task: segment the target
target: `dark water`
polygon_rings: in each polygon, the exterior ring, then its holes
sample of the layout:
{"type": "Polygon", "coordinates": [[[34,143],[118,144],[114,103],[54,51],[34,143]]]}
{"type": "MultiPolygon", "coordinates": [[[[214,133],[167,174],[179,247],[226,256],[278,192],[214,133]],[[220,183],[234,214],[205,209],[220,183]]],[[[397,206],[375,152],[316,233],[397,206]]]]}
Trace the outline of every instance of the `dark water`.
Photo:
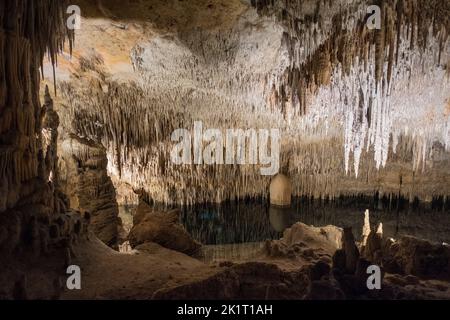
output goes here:
{"type": "MultiPolygon", "coordinates": [[[[450,208],[448,202],[444,205],[438,201],[430,204],[413,203],[403,200],[399,201],[386,199],[362,198],[343,198],[333,201],[323,201],[295,198],[290,208],[285,209],[270,207],[266,199],[230,201],[219,204],[202,204],[181,208],[180,221],[194,238],[202,243],[215,245],[248,243],[280,238],[284,230],[297,222],[301,222],[318,227],[328,225],[335,225],[341,227],[351,226],[356,239],[360,238],[362,229],[365,209],[369,209],[371,222],[373,227],[382,221],[384,236],[396,238],[402,235],[410,235],[440,243],[445,242],[450,244],[450,208]]],[[[120,216],[124,222],[129,222],[131,228],[133,208],[128,207],[120,207],[120,216]]],[[[168,209],[158,205],[153,205],[158,209],[168,209]]]]}
{"type": "Polygon", "coordinates": [[[181,222],[193,237],[204,244],[226,244],[254,242],[280,238],[284,230],[299,221],[309,225],[322,226],[331,224],[341,227],[351,226],[355,236],[358,240],[361,234],[365,210],[370,209],[371,224],[375,227],[378,222],[383,222],[384,236],[396,238],[402,235],[410,235],[436,242],[450,242],[450,210],[447,206],[430,204],[424,205],[406,203],[402,201],[377,200],[358,198],[349,198],[336,201],[314,201],[302,199],[294,199],[291,208],[276,208],[269,206],[266,200],[247,200],[231,201],[220,204],[205,204],[182,208],[181,222]]]}

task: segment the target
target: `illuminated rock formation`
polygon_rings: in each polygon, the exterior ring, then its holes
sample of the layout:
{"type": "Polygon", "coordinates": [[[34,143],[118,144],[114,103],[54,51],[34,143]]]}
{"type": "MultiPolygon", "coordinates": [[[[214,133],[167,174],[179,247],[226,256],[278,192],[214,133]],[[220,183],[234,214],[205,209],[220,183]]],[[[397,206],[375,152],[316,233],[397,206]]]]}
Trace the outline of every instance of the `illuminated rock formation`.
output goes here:
{"type": "MultiPolygon", "coordinates": [[[[82,28],[74,32],[67,30],[67,0],[1,0],[0,11],[0,299],[34,299],[59,298],[63,289],[62,273],[72,262],[83,266],[84,291],[64,293],[67,298],[222,298],[269,299],[445,297],[449,295],[449,247],[405,236],[396,240],[383,238],[382,227],[374,232],[366,220],[361,252],[350,228],[312,227],[297,223],[284,232],[283,239],[265,242],[264,249],[251,261],[227,261],[213,267],[185,255],[196,253],[200,245],[182,227],[175,212],[138,212],[129,239],[133,249],[121,254],[105,245],[117,246],[119,222],[115,186],[121,203],[135,202],[139,199],[169,205],[189,205],[206,202],[266,197],[271,178],[259,174],[264,163],[240,165],[175,164],[171,161],[172,133],[178,128],[192,128],[195,121],[202,121],[205,127],[219,129],[276,129],[281,131],[280,171],[290,178],[291,187],[284,182],[270,191],[276,204],[287,204],[290,195],[326,199],[358,195],[404,197],[410,201],[440,199],[447,203],[450,177],[450,74],[450,0],[407,0],[375,1],[380,8],[381,29],[370,29],[367,24],[369,0],[311,0],[277,1],[268,0],[166,1],[102,1],[74,0],[82,8],[82,28]],[[383,267],[386,290],[369,294],[364,284],[365,270],[374,262],[383,267]],[[78,46],[72,57],[72,45],[76,34],[78,46]],[[46,83],[55,90],[40,93],[46,83]],[[409,293],[405,287],[415,285],[409,293]]],[[[272,210],[272,220],[280,231],[288,222],[277,218],[272,210]]],[[[239,150],[247,155],[249,147],[239,150]]],[[[248,228],[258,231],[256,223],[248,228]]]]}
{"type": "Polygon", "coordinates": [[[289,206],[291,203],[291,196],[292,190],[291,183],[288,177],[279,173],[278,175],[274,177],[270,184],[269,193],[270,191],[270,204],[278,206],[289,206]]]}
{"type": "Polygon", "coordinates": [[[125,11],[114,1],[102,4],[102,11],[87,5],[82,29],[76,32],[80,45],[75,59],[66,62],[59,72],[63,114],[62,125],[65,131],[100,143],[106,148],[109,174],[120,191],[120,201],[133,198],[133,190],[145,191],[149,199],[170,204],[190,204],[207,201],[219,202],[227,199],[264,196],[270,179],[259,175],[259,165],[173,165],[169,156],[173,143],[170,139],[173,129],[192,128],[193,122],[201,120],[206,126],[221,130],[227,128],[280,128],[282,135],[281,168],[292,180],[293,195],[323,198],[362,194],[401,195],[412,201],[416,198],[428,201],[437,196],[446,197],[450,175],[448,171],[449,121],[448,109],[450,86],[448,75],[449,47],[449,1],[398,0],[390,3],[380,2],[382,29],[368,29],[367,24],[369,2],[362,0],[318,1],[252,1],[250,6],[236,0],[218,3],[210,8],[200,2],[177,4],[170,0],[163,9],[158,4],[151,13],[140,3],[130,4],[125,11]],[[109,21],[111,15],[119,19],[106,29],[99,28],[97,18],[109,21]],[[221,21],[218,25],[205,16],[206,12],[221,21]],[[101,38],[114,39],[123,45],[117,46],[101,38]],[[118,22],[128,26],[124,29],[115,27],[118,22]],[[135,24],[128,24],[128,19],[136,19],[135,24]]]}
{"type": "Polygon", "coordinates": [[[70,208],[90,215],[90,228],[98,238],[108,245],[116,248],[118,244],[118,232],[119,228],[118,207],[116,200],[116,193],[114,187],[110,178],[107,174],[107,160],[105,151],[103,147],[91,141],[88,141],[74,137],[68,137],[63,139],[60,145],[60,160],[58,169],[60,176],[60,186],[62,191],[69,198],[70,208]]]}
{"type": "Polygon", "coordinates": [[[53,103],[47,89],[42,107],[39,94],[40,78],[39,69],[46,53],[52,62],[56,62],[56,54],[62,47],[65,38],[73,39],[64,26],[65,1],[52,1],[46,0],[36,1],[6,0],[0,2],[0,232],[1,271],[0,276],[0,299],[30,299],[58,297],[62,289],[59,280],[62,268],[66,266],[73,251],[73,245],[86,234],[86,222],[75,212],[67,211],[67,203],[64,196],[58,188],[57,161],[57,138],[58,116],[53,109],[53,103]]]}
{"type": "Polygon", "coordinates": [[[367,239],[371,231],[370,219],[370,215],[369,210],[366,210],[364,214],[364,223],[362,233],[362,238],[361,245],[364,246],[366,245],[367,241],[367,239]]]}
{"type": "Polygon", "coordinates": [[[178,216],[179,212],[175,211],[167,212],[159,212],[154,210],[146,204],[141,202],[136,210],[133,221],[134,225],[130,232],[129,237],[130,244],[133,248],[143,244],[153,242],[170,249],[192,255],[198,252],[201,246],[201,244],[191,238],[191,237],[179,223],[178,220],[178,216]]]}

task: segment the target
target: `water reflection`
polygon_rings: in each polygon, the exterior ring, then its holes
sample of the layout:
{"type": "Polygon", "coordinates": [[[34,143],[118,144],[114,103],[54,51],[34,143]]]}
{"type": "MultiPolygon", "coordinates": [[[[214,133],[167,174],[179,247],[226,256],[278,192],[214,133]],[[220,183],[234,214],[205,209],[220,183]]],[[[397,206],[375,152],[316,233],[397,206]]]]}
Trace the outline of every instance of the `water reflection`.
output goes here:
{"type": "Polygon", "coordinates": [[[232,201],[223,203],[219,205],[215,204],[205,204],[182,208],[181,221],[182,223],[193,237],[205,244],[227,244],[255,242],[278,237],[280,233],[271,227],[268,217],[268,210],[266,201],[232,201]]]}
{"type": "Polygon", "coordinates": [[[436,242],[450,242],[450,211],[449,207],[413,204],[403,202],[383,201],[377,201],[367,198],[342,198],[337,201],[314,201],[295,197],[290,208],[271,207],[265,199],[230,201],[219,204],[202,204],[181,208],[180,221],[193,237],[204,244],[220,245],[259,242],[269,239],[276,239],[282,236],[284,230],[299,221],[309,225],[322,226],[332,224],[340,227],[351,226],[357,239],[359,239],[362,228],[365,209],[369,209],[371,214],[371,223],[375,226],[378,222],[382,222],[385,236],[396,238],[400,235],[410,235],[436,242]]]}
{"type": "Polygon", "coordinates": [[[413,206],[401,204],[384,203],[380,201],[375,202],[361,198],[340,199],[339,201],[311,201],[297,198],[293,200],[292,206],[287,208],[274,207],[269,205],[266,200],[231,201],[220,204],[205,204],[188,207],[182,209],[181,221],[193,237],[205,244],[226,244],[256,242],[272,239],[279,238],[284,230],[299,221],[307,224],[316,226],[335,225],[340,227],[351,226],[355,232],[355,237],[359,238],[363,223],[364,211],[369,207],[371,214],[371,223],[375,226],[379,222],[383,222],[384,234],[389,237],[397,237],[401,235],[411,235],[437,242],[450,242],[450,209],[434,208],[423,206],[413,206]]]}
{"type": "Polygon", "coordinates": [[[292,224],[292,208],[288,207],[280,207],[270,206],[268,212],[269,210],[269,220],[271,225],[274,230],[281,233],[282,232],[287,228],[289,228],[292,224]]]}

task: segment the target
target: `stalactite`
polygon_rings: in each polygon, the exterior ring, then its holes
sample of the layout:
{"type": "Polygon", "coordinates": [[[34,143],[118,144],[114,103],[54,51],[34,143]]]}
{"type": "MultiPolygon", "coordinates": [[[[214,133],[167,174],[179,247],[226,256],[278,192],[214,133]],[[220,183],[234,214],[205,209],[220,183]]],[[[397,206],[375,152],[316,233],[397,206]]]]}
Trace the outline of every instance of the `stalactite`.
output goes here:
{"type": "MultiPolygon", "coordinates": [[[[416,182],[435,169],[426,165],[432,162],[435,143],[450,145],[444,107],[448,97],[449,81],[445,79],[445,65],[440,61],[448,61],[448,19],[420,0],[400,0],[382,3],[382,30],[369,30],[366,25],[368,1],[256,1],[251,2],[258,14],[249,9],[232,27],[220,31],[197,29],[164,36],[158,34],[132,48],[131,59],[135,71],[143,79],[119,84],[106,74],[105,60],[94,51],[80,59],[80,75],[90,80],[83,84],[72,81],[60,83],[60,91],[65,101],[63,127],[77,136],[101,142],[107,150],[108,169],[113,178],[128,185],[135,190],[142,190],[154,201],[189,204],[206,201],[219,201],[241,197],[266,195],[268,180],[258,174],[258,166],[238,166],[174,165],[169,159],[171,131],[178,128],[192,128],[193,121],[202,120],[209,128],[279,128],[283,131],[282,166],[294,178],[294,194],[320,198],[357,194],[359,187],[365,193],[398,193],[380,181],[392,181],[392,173],[399,164],[408,164],[407,175],[419,177],[416,182]],[[425,121],[428,111],[436,116],[432,125],[425,121]],[[431,102],[427,92],[433,92],[431,102]]],[[[401,192],[412,197],[430,198],[428,186],[421,188],[413,183],[401,192]]],[[[445,12],[448,5],[435,3],[445,12]]]]}
{"type": "MultiPolygon", "coordinates": [[[[66,30],[65,21],[65,14],[66,2],[62,0],[22,1],[5,0],[0,3],[0,77],[0,131],[1,135],[0,144],[0,183],[1,197],[13,199],[12,194],[18,193],[21,184],[38,177],[38,167],[43,161],[39,156],[41,149],[41,126],[40,119],[41,109],[39,101],[39,74],[38,70],[46,53],[51,61],[56,63],[56,55],[67,38],[72,42],[73,34],[66,30]]],[[[15,204],[3,198],[0,202],[0,212],[15,204]]]]}
{"type": "MultiPolygon", "coordinates": [[[[1,299],[21,298],[44,299],[54,295],[54,289],[49,295],[45,289],[38,294],[33,290],[26,292],[27,282],[23,275],[31,270],[41,270],[38,261],[44,255],[52,255],[52,262],[57,266],[60,252],[69,249],[79,236],[86,233],[85,225],[79,214],[67,211],[67,201],[57,188],[56,155],[56,148],[58,117],[52,107],[52,102],[47,90],[42,108],[39,93],[40,83],[39,68],[42,67],[44,55],[48,55],[52,62],[56,64],[56,55],[62,48],[65,38],[72,44],[73,34],[66,29],[66,16],[67,0],[0,0],[0,227],[1,231],[0,250],[2,265],[9,265],[13,268],[2,268],[2,286],[1,299]]],[[[33,285],[40,290],[47,287],[59,276],[57,272],[48,274],[43,273],[33,280],[33,285]]]]}

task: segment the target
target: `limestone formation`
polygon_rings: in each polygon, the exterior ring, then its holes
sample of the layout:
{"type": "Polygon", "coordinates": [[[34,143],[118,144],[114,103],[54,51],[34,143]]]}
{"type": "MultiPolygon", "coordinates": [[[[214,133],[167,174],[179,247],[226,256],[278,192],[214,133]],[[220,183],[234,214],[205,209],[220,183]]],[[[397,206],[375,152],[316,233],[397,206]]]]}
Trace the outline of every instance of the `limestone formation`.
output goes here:
{"type": "Polygon", "coordinates": [[[367,239],[371,231],[370,219],[370,215],[369,210],[366,210],[364,214],[364,223],[363,227],[362,234],[361,246],[366,246],[367,242],[367,239]]]}
{"type": "Polygon", "coordinates": [[[384,257],[385,263],[388,267],[387,271],[398,273],[409,274],[421,277],[435,279],[448,279],[450,274],[450,252],[449,248],[440,244],[433,244],[427,241],[405,236],[401,238],[390,246],[389,250],[386,256],[384,257]]]}
{"type": "Polygon", "coordinates": [[[356,270],[357,263],[360,255],[359,251],[355,243],[354,235],[353,235],[351,226],[344,229],[342,240],[342,248],[345,253],[345,273],[353,274],[356,270]]]}
{"type": "MultiPolygon", "coordinates": [[[[376,231],[372,230],[367,239],[366,245],[361,247],[361,252],[356,248],[350,228],[344,228],[343,249],[335,252],[333,256],[333,276],[338,281],[339,286],[347,297],[355,297],[368,294],[366,283],[368,266],[375,265],[380,267],[382,274],[382,286],[381,295],[394,295],[395,299],[409,299],[412,293],[401,289],[401,293],[388,291],[393,290],[392,285],[396,286],[419,285],[420,283],[417,277],[424,279],[448,280],[449,272],[449,252],[447,247],[443,245],[433,244],[427,241],[407,236],[402,237],[398,240],[383,238],[381,222],[376,231]],[[348,255],[346,247],[353,248],[348,255]],[[387,276],[388,272],[397,276],[387,276]],[[351,262],[349,267],[349,257],[351,262]]],[[[417,298],[421,295],[417,293],[417,298]]]]}
{"type": "Polygon", "coordinates": [[[59,169],[61,190],[69,197],[70,208],[83,212],[89,212],[90,216],[90,228],[97,237],[108,245],[117,248],[118,244],[118,233],[120,225],[118,214],[118,206],[116,200],[116,193],[114,187],[110,178],[107,174],[107,160],[104,148],[100,145],[92,141],[71,136],[60,140],[60,152],[59,169]]]}
{"type": "MultiPolygon", "coordinates": [[[[308,226],[302,223],[296,223],[284,231],[283,237],[279,240],[266,241],[264,245],[264,251],[267,256],[279,259],[299,260],[313,262],[320,260],[326,264],[330,264],[334,252],[341,246],[342,230],[334,226],[328,226],[321,228],[316,228],[312,226],[308,226]]],[[[324,265],[319,264],[317,268],[321,269],[324,265]]],[[[314,275],[322,271],[317,272],[313,270],[311,271],[314,275]]],[[[320,280],[320,276],[319,278],[314,280],[320,280]]]]}
{"type": "MultiPolygon", "coordinates": [[[[43,58],[47,50],[52,62],[56,62],[56,55],[67,35],[67,31],[64,27],[63,19],[64,1],[51,5],[52,1],[42,1],[42,5],[20,1],[7,0],[1,2],[0,24],[0,46],[2,54],[0,61],[0,72],[2,79],[0,90],[0,130],[1,136],[0,145],[2,149],[0,156],[0,212],[13,208],[20,200],[21,186],[34,179],[47,179],[43,174],[51,170],[54,150],[43,149],[42,129],[47,130],[53,130],[58,124],[48,118],[50,128],[42,120],[43,110],[40,105],[39,92],[39,68],[42,64],[43,58]],[[43,166],[48,170],[37,170],[43,166]],[[28,17],[21,20],[17,17],[28,17]]],[[[47,100],[46,105],[52,104],[47,100]]]]}
{"type": "Polygon", "coordinates": [[[341,244],[342,230],[334,226],[328,226],[320,228],[316,228],[299,222],[293,225],[284,231],[283,236],[280,240],[278,240],[266,243],[266,249],[268,254],[271,255],[275,254],[284,248],[288,249],[289,248],[297,247],[302,251],[302,247],[315,250],[316,249],[331,254],[337,249],[340,248],[341,244]]]}
{"type": "MultiPolygon", "coordinates": [[[[82,7],[82,29],[70,30],[68,0],[0,0],[0,299],[260,299],[441,299],[450,297],[450,247],[409,236],[384,237],[393,225],[379,223],[373,230],[366,210],[361,242],[357,243],[350,227],[312,226],[287,218],[281,207],[289,207],[292,196],[330,201],[356,196],[387,197],[391,203],[397,200],[397,221],[404,198],[411,203],[425,201],[434,210],[435,201],[441,203],[438,210],[447,211],[450,176],[450,0],[406,0],[374,1],[379,7],[381,28],[368,27],[368,0],[262,0],[74,1],[82,7]],[[250,249],[251,254],[229,254],[224,261],[206,262],[200,253],[201,244],[182,226],[178,207],[256,199],[273,206],[267,213],[275,231],[283,231],[283,237],[261,243],[229,243],[222,247],[250,249]],[[230,128],[249,133],[244,139],[223,145],[233,159],[238,153],[249,162],[179,164],[171,160],[177,129],[190,129],[198,121],[221,132],[230,128]],[[271,129],[280,130],[279,174],[274,177],[260,175],[260,169],[267,166],[268,155],[252,150],[253,133],[271,129]],[[75,263],[82,269],[82,290],[65,290],[66,267],[75,263]],[[138,204],[128,238],[118,215],[120,205],[138,204]],[[382,289],[370,291],[366,284],[368,266],[380,266],[382,289]]],[[[259,136],[258,140],[274,153],[277,146],[259,136]]],[[[192,147],[203,151],[207,140],[202,132],[201,145],[192,147]]],[[[220,220],[222,232],[230,232],[220,220]]],[[[259,229],[249,223],[252,233],[259,229]]]]}
{"type": "MultiPolygon", "coordinates": [[[[433,6],[424,0],[398,0],[381,5],[382,30],[371,30],[366,27],[368,0],[252,1],[249,7],[237,0],[221,2],[230,20],[212,29],[210,20],[202,21],[193,16],[179,18],[172,12],[178,12],[173,2],[168,3],[163,15],[157,18],[140,3],[130,4],[124,12],[113,4],[103,3],[107,10],[99,10],[101,17],[120,16],[126,26],[128,17],[147,15],[159,21],[152,37],[142,31],[146,26],[138,23],[135,27],[105,34],[87,19],[79,35],[81,43],[80,58],[69,62],[72,69],[62,72],[63,78],[58,84],[62,99],[64,131],[101,143],[106,148],[109,175],[121,190],[128,186],[127,194],[119,197],[121,202],[134,197],[131,190],[142,190],[152,200],[168,204],[189,205],[200,202],[217,202],[237,198],[266,196],[270,178],[258,174],[260,165],[173,165],[169,156],[172,148],[171,133],[177,128],[191,128],[194,121],[202,120],[207,127],[244,129],[278,128],[282,131],[281,169],[292,181],[292,195],[334,199],[342,195],[402,195],[412,202],[416,198],[429,201],[435,196],[445,197],[449,179],[448,166],[448,93],[450,88],[448,79],[449,43],[448,1],[433,1],[433,6]],[[109,50],[119,51],[123,56],[118,63],[107,54],[109,50]],[[101,41],[102,37],[113,37],[121,47],[101,41]],[[171,30],[167,37],[161,30],[171,30]],[[186,29],[183,19],[190,21],[186,29]],[[412,112],[404,112],[406,104],[412,112]],[[399,172],[403,178],[400,189],[399,172]]],[[[224,13],[216,5],[210,9],[225,20],[224,13]]],[[[178,4],[195,7],[195,12],[203,12],[194,4],[178,4]]]]}
{"type": "Polygon", "coordinates": [[[291,183],[288,177],[282,174],[277,174],[272,180],[270,184],[270,204],[282,207],[291,205],[291,198],[292,190],[291,183]]]}
{"type": "Polygon", "coordinates": [[[73,33],[67,30],[64,17],[68,2],[43,0],[37,1],[5,0],[0,2],[0,223],[2,235],[0,237],[1,270],[0,277],[0,299],[45,299],[55,294],[52,284],[61,272],[64,265],[64,252],[74,242],[86,235],[86,224],[77,212],[69,212],[65,198],[60,192],[58,184],[57,157],[58,119],[48,88],[46,88],[42,107],[40,96],[40,69],[43,65],[44,54],[48,57],[52,64],[56,63],[58,52],[62,49],[64,41],[68,39],[69,52],[72,45],[73,33]]]}
{"type": "MultiPolygon", "coordinates": [[[[386,165],[390,143],[390,133],[394,136],[394,151],[397,139],[403,130],[394,119],[403,108],[404,100],[396,107],[396,98],[389,96],[401,82],[412,80],[415,62],[421,60],[417,66],[419,71],[425,63],[433,69],[436,65],[444,66],[447,58],[442,59],[444,55],[448,55],[448,46],[441,45],[447,43],[450,24],[445,14],[450,11],[450,5],[447,0],[432,5],[426,1],[416,1],[402,0],[381,4],[382,24],[381,30],[371,30],[367,28],[365,19],[369,2],[365,1],[352,1],[340,9],[335,8],[341,1],[330,3],[322,1],[270,2],[256,0],[251,3],[262,14],[278,14],[277,17],[286,29],[284,39],[288,45],[288,52],[293,63],[287,68],[284,75],[272,80],[271,86],[275,89],[274,95],[279,98],[275,103],[282,111],[290,110],[301,113],[307,112],[305,103],[320,85],[326,87],[331,84],[331,92],[320,94],[315,100],[325,108],[336,106],[342,107],[345,136],[345,169],[349,171],[350,153],[354,156],[354,174],[358,176],[361,155],[364,149],[374,147],[374,157],[377,169],[386,165]],[[352,94],[332,96],[340,82],[345,86],[353,86],[352,94]],[[424,52],[427,57],[418,58],[414,56],[413,50],[424,52]],[[405,64],[403,60],[406,55],[412,58],[405,64]],[[328,18],[329,12],[338,12],[332,18],[328,18]],[[319,21],[320,29],[315,26],[311,21],[319,21]],[[303,13],[304,19],[298,19],[303,13]]],[[[430,143],[418,138],[416,147],[423,150],[414,149],[414,165],[417,169],[430,151],[430,143]]],[[[307,107],[315,109],[321,107],[313,103],[307,107]]],[[[441,105],[447,99],[444,95],[439,98],[441,105]]],[[[448,145],[444,138],[443,144],[448,145]]]]}
{"type": "Polygon", "coordinates": [[[382,234],[373,231],[369,234],[366,245],[364,248],[363,252],[363,256],[370,261],[374,262],[375,263],[380,264],[381,260],[382,252],[381,254],[382,246],[382,234]]]}
{"type": "Polygon", "coordinates": [[[129,235],[129,241],[132,248],[148,242],[154,242],[164,247],[177,251],[192,255],[198,252],[201,244],[194,240],[185,230],[178,220],[179,219],[177,211],[162,212],[155,211],[145,203],[141,201],[137,209],[133,220],[134,225],[129,235]]]}

